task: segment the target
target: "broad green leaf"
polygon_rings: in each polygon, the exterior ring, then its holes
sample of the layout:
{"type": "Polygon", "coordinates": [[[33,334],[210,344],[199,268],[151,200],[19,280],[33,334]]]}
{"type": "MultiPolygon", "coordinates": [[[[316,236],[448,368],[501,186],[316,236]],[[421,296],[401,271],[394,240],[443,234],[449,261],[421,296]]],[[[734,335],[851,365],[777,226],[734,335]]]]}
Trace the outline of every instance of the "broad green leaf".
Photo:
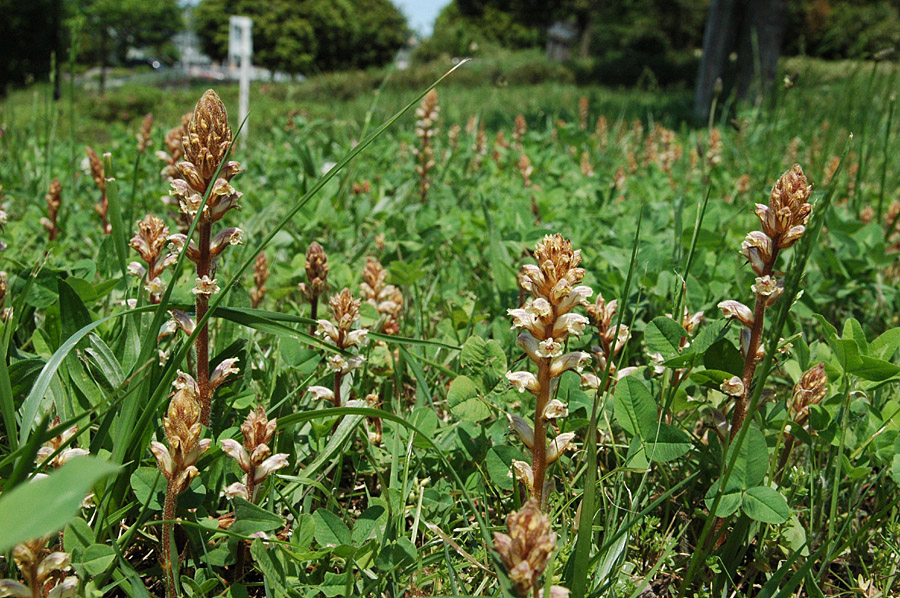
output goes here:
{"type": "Polygon", "coordinates": [[[96,481],[117,472],[120,467],[94,457],[86,456],[74,459],[45,478],[24,483],[0,495],[0,552],[5,552],[20,543],[52,534],[63,528],[76,514],[81,503],[96,481]],[[36,505],[39,505],[40,517],[27,517],[22,514],[33,513],[36,505]]]}
{"type": "Polygon", "coordinates": [[[842,333],[842,338],[846,340],[853,340],[858,346],[860,355],[864,355],[868,354],[868,344],[865,335],[859,322],[855,318],[850,318],[845,321],[842,333]]]}
{"type": "Polygon", "coordinates": [[[743,512],[750,518],[757,521],[774,524],[782,523],[790,517],[790,509],[784,496],[775,490],[767,486],[757,486],[744,491],[741,506],[743,512]]]}
{"type": "Polygon", "coordinates": [[[322,508],[318,508],[313,514],[313,519],[315,526],[315,539],[322,547],[333,547],[343,545],[348,545],[352,543],[352,538],[351,533],[344,521],[336,515],[322,508]]]}
{"type": "Polygon", "coordinates": [[[354,546],[361,546],[368,539],[381,520],[382,526],[387,518],[382,516],[386,513],[385,507],[378,505],[370,507],[360,515],[354,524],[351,534],[351,541],[354,546]]]}
{"type": "Polygon", "coordinates": [[[893,328],[883,333],[869,344],[869,350],[868,354],[870,357],[887,360],[892,358],[894,354],[900,345],[900,328],[893,328]]]}
{"type": "Polygon", "coordinates": [[[744,364],[744,360],[740,352],[729,339],[723,338],[714,343],[704,354],[703,359],[703,365],[708,370],[713,370],[724,371],[734,376],[742,376],[744,364]]]}
{"type": "Polygon", "coordinates": [[[116,554],[114,550],[111,546],[103,544],[92,544],[84,549],[82,556],[82,563],[88,573],[92,576],[97,576],[104,572],[116,558],[116,554]]]}
{"type": "Polygon", "coordinates": [[[645,330],[645,342],[649,353],[660,353],[665,361],[676,356],[680,353],[680,344],[682,339],[688,336],[684,328],[671,318],[660,316],[653,319],[647,326],[645,330]]]}
{"type": "Polygon", "coordinates": [[[248,535],[258,532],[267,532],[282,527],[284,524],[282,517],[264,509],[239,497],[234,498],[235,520],[230,530],[231,531],[239,534],[248,535]]]}
{"type": "Polygon", "coordinates": [[[166,481],[157,467],[141,467],[133,472],[130,478],[131,486],[135,496],[140,504],[145,505],[152,510],[162,510],[165,491],[166,489],[166,481]]]}
{"type": "Polygon", "coordinates": [[[742,481],[744,489],[756,486],[763,480],[767,472],[769,461],[768,449],[763,433],[754,425],[748,430],[737,461],[743,464],[744,477],[742,481]]]}
{"type": "Polygon", "coordinates": [[[90,527],[85,520],[80,517],[77,517],[72,519],[65,528],[63,540],[66,552],[79,553],[94,542],[95,538],[94,532],[90,527]]]}
{"type": "Polygon", "coordinates": [[[652,440],[657,428],[657,409],[655,403],[646,386],[640,380],[630,375],[619,381],[615,389],[614,402],[614,410],[616,419],[629,435],[636,435],[646,440],[652,440]]]}
{"type": "MultiPolygon", "coordinates": [[[[734,475],[732,475],[728,482],[727,487],[716,509],[715,516],[720,517],[728,517],[740,508],[742,501],[742,491],[739,483],[733,482],[734,475]]],[[[706,494],[705,501],[707,508],[711,509],[720,486],[720,480],[717,480],[706,494]]]]}
{"type": "Polygon", "coordinates": [[[652,461],[661,463],[675,459],[685,454],[693,447],[689,436],[683,431],[673,426],[664,423],[659,426],[657,434],[653,437],[645,439],[646,444],[645,448],[648,458],[652,461]]]}
{"type": "Polygon", "coordinates": [[[484,402],[475,383],[468,376],[459,376],[452,381],[448,391],[447,398],[451,412],[456,416],[462,419],[472,421],[480,421],[490,416],[490,409],[484,402]]]}
{"type": "Polygon", "coordinates": [[[467,374],[472,375],[473,381],[480,386],[483,393],[489,392],[502,380],[507,369],[506,355],[498,342],[494,340],[486,341],[478,336],[472,336],[467,339],[460,353],[460,365],[467,370],[467,374]]]}
{"type": "Polygon", "coordinates": [[[255,563],[265,578],[267,583],[272,585],[276,595],[288,595],[288,591],[284,584],[284,571],[279,561],[274,556],[279,549],[278,548],[270,549],[261,539],[256,538],[251,545],[250,551],[255,563]]]}
{"type": "Polygon", "coordinates": [[[869,381],[880,382],[890,379],[900,373],[900,367],[894,364],[884,360],[862,355],[860,358],[860,365],[849,370],[850,373],[869,381]]]}

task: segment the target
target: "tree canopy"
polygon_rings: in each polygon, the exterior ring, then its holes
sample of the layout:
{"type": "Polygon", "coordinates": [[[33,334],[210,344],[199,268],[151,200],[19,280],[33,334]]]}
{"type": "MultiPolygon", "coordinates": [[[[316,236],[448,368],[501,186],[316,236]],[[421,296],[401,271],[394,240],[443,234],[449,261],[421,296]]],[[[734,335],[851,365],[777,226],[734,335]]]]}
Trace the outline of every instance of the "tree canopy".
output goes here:
{"type": "Polygon", "coordinates": [[[194,12],[196,28],[205,52],[215,59],[225,60],[228,48],[228,15],[241,15],[253,18],[254,63],[267,68],[293,73],[304,73],[384,65],[405,42],[408,31],[405,16],[388,0],[208,0],[202,0],[194,12]]]}

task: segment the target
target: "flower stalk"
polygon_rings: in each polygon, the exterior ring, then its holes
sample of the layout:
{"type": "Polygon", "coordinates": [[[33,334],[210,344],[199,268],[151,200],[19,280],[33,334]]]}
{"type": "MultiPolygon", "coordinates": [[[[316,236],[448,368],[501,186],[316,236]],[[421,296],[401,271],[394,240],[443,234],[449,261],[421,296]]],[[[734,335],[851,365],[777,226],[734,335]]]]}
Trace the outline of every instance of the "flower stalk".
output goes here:
{"type": "Polygon", "coordinates": [[[742,253],[748,260],[757,277],[751,288],[755,296],[755,305],[752,311],[745,305],[731,300],[720,302],[718,306],[726,317],[737,319],[744,327],[741,333],[741,348],[745,361],[741,379],[741,386],[731,385],[737,392],[731,420],[730,438],[734,439],[742,427],[746,416],[746,402],[757,365],[764,355],[761,345],[765,312],[780,296],[783,291],[783,282],[773,275],[774,267],[780,252],[796,243],[803,234],[812,209],[808,201],[811,192],[811,188],[800,166],[796,164],[784,173],[772,188],[769,205],[756,204],[756,214],[760,220],[762,230],[751,231],[742,243],[742,253]]]}
{"type": "MultiPolygon", "coordinates": [[[[223,218],[227,212],[236,207],[241,196],[230,184],[231,179],[241,171],[239,163],[232,161],[223,163],[232,141],[232,132],[228,122],[225,106],[214,91],[208,89],[198,102],[183,138],[183,145],[185,161],[178,163],[177,168],[182,178],[171,180],[173,196],[178,199],[182,215],[191,219],[198,218],[198,239],[196,244],[181,234],[169,237],[176,249],[187,248],[187,257],[196,265],[196,285],[192,291],[196,298],[196,319],[202,321],[208,310],[210,297],[219,291],[214,271],[217,260],[227,246],[242,243],[240,228],[227,228],[212,238],[213,224],[223,218]],[[200,208],[207,193],[208,197],[201,213],[200,208]]],[[[204,324],[197,336],[195,345],[198,391],[201,408],[201,424],[209,426],[212,394],[209,369],[209,324],[204,324]]]]}
{"type": "Polygon", "coordinates": [[[330,399],[336,408],[342,405],[341,388],[344,377],[363,365],[365,358],[357,353],[351,353],[351,349],[357,351],[368,343],[368,330],[364,328],[353,329],[353,325],[359,318],[359,308],[361,300],[353,298],[349,290],[345,287],[341,292],[330,299],[329,304],[334,322],[322,319],[317,321],[316,335],[339,350],[339,352],[330,354],[327,360],[327,366],[334,374],[333,390],[318,386],[313,386],[308,389],[318,398],[330,399]]]}
{"type": "Polygon", "coordinates": [[[518,279],[522,288],[529,296],[521,308],[507,310],[513,318],[513,329],[520,328],[524,330],[518,337],[517,344],[538,368],[537,375],[527,371],[507,372],[506,376],[510,383],[521,392],[529,391],[536,396],[536,403],[533,428],[521,417],[509,416],[511,427],[532,452],[532,465],[514,461],[513,466],[517,479],[526,486],[540,509],[544,507],[547,495],[545,485],[547,467],[557,460],[570,445],[575,435],[571,433],[561,434],[547,443],[547,424],[567,414],[567,409],[559,400],[552,399],[560,376],[566,371],[575,369],[579,374],[590,359],[590,354],[582,351],[563,353],[563,349],[569,336],[581,337],[589,318],[571,311],[577,306],[586,306],[586,300],[593,292],[588,286],[578,285],[586,271],[578,266],[581,260],[580,250],[573,250],[571,242],[557,234],[545,236],[533,252],[538,265],[527,264],[522,267],[518,279]]]}
{"type": "MultiPolygon", "coordinates": [[[[308,283],[299,283],[299,289],[311,306],[310,319],[318,320],[318,307],[319,297],[327,290],[327,277],[329,268],[326,254],[322,246],[317,242],[313,241],[309,246],[306,253],[305,270],[308,283]]],[[[311,325],[310,334],[315,334],[316,325],[311,325]]]]}

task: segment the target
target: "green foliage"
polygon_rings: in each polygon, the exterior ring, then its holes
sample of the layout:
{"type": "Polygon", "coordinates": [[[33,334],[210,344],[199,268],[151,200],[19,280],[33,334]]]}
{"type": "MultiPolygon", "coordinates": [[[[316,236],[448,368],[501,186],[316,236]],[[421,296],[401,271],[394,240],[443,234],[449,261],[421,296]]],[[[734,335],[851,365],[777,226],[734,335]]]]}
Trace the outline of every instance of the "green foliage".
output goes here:
{"type": "Polygon", "coordinates": [[[387,0],[305,0],[299,3],[282,0],[251,1],[247,0],[202,0],[194,11],[197,32],[206,52],[217,60],[226,60],[228,48],[228,15],[239,14],[253,18],[254,63],[269,69],[302,74],[383,65],[390,61],[398,49],[405,43],[407,32],[405,16],[387,0]]]}

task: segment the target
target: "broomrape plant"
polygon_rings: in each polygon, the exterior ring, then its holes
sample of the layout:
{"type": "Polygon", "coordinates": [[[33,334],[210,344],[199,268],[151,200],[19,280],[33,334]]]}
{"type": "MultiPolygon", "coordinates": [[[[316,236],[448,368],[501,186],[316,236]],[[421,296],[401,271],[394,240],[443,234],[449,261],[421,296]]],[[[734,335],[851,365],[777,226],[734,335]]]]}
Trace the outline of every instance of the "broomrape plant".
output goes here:
{"type": "Polygon", "coordinates": [[[568,414],[565,405],[554,396],[559,377],[566,371],[575,370],[580,373],[590,359],[590,354],[583,351],[563,353],[568,336],[580,337],[588,323],[588,318],[572,311],[575,307],[584,305],[593,292],[588,286],[578,285],[586,271],[578,266],[581,260],[581,250],[573,250],[571,242],[558,234],[545,236],[533,253],[538,265],[527,264],[522,267],[519,278],[523,290],[530,295],[522,307],[508,310],[509,315],[513,317],[513,329],[524,329],[517,339],[517,345],[524,350],[539,371],[536,375],[529,371],[511,371],[506,374],[507,379],[521,392],[528,391],[536,396],[533,430],[526,420],[518,416],[509,416],[511,427],[532,452],[532,465],[514,460],[513,465],[517,479],[524,484],[539,506],[543,507],[547,497],[546,470],[570,445],[575,435],[570,432],[558,435],[547,444],[547,427],[550,422],[568,414]]]}

